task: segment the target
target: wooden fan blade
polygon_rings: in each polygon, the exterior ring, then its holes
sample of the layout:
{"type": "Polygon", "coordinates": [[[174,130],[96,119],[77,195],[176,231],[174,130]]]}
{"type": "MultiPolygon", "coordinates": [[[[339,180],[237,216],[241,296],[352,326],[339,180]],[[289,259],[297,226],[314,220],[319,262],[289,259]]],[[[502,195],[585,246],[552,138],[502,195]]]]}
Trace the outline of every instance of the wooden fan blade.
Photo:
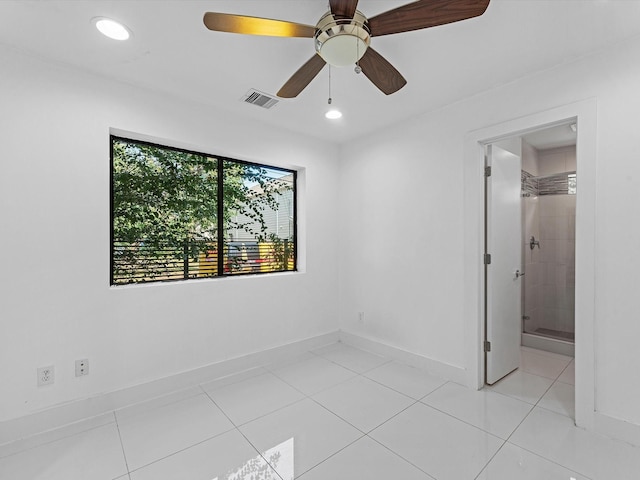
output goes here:
{"type": "Polygon", "coordinates": [[[407,81],[386,59],[370,47],[369,47],[359,62],[362,71],[377,88],[387,95],[394,93],[406,85],[407,81]]]}
{"type": "Polygon", "coordinates": [[[292,22],[255,17],[213,12],[208,12],[204,14],[203,22],[207,28],[214,31],[255,35],[287,37],[300,37],[311,38],[315,35],[316,29],[314,26],[306,25],[292,22]]]}
{"type": "Polygon", "coordinates": [[[378,36],[398,33],[426,28],[459,21],[482,15],[488,7],[490,0],[419,0],[380,14],[369,19],[369,25],[372,36],[378,36]]]}
{"type": "Polygon", "coordinates": [[[322,69],[326,63],[317,53],[314,56],[295,72],[292,76],[277,93],[277,96],[284,98],[294,98],[313,80],[322,69]]]}
{"type": "Polygon", "coordinates": [[[358,2],[358,0],[330,0],[330,9],[333,15],[337,17],[353,18],[355,13],[358,2]]]}

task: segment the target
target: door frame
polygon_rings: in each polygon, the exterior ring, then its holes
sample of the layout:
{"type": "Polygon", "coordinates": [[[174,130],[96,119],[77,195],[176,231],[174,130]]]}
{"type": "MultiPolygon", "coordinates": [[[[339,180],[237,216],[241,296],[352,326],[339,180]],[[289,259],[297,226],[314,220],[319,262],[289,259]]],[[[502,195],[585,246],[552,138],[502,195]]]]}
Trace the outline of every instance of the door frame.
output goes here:
{"type": "Polygon", "coordinates": [[[576,121],[578,127],[576,150],[579,194],[576,199],[576,225],[575,264],[576,272],[575,295],[575,358],[576,370],[575,387],[576,409],[576,425],[589,430],[594,430],[595,412],[595,285],[596,165],[597,103],[595,97],[541,112],[531,114],[473,131],[465,135],[463,175],[464,195],[464,296],[465,360],[467,367],[467,387],[480,390],[484,385],[485,371],[483,345],[484,335],[484,250],[484,145],[541,129],[576,121]]]}

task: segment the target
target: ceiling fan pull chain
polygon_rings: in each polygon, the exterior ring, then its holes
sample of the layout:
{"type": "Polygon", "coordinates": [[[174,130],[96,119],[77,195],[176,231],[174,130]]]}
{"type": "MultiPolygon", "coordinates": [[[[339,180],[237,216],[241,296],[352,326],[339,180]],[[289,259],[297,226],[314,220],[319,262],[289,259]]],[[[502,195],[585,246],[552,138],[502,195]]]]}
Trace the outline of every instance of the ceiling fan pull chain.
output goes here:
{"type": "Polygon", "coordinates": [[[328,68],[329,66],[328,82],[329,80],[328,91],[329,92],[328,99],[328,104],[330,105],[332,104],[331,91],[331,66],[329,63],[328,68]]]}

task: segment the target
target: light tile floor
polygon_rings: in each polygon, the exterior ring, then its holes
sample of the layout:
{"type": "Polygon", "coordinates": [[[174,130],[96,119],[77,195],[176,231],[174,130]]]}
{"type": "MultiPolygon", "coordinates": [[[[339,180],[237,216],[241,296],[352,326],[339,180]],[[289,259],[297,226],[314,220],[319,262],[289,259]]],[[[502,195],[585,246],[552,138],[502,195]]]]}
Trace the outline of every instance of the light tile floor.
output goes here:
{"type": "Polygon", "coordinates": [[[15,480],[247,480],[356,480],[632,480],[640,478],[640,449],[576,428],[573,423],[573,359],[522,347],[521,368],[493,386],[477,392],[406,365],[337,342],[293,359],[214,381],[8,445],[0,446],[0,478],[15,480]]]}

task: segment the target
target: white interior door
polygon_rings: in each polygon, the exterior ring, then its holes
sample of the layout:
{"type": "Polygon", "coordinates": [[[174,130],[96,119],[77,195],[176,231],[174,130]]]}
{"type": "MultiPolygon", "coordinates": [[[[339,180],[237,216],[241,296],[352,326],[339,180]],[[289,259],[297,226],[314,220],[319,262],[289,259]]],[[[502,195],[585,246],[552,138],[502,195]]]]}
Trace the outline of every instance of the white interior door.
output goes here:
{"type": "Polygon", "coordinates": [[[486,262],[486,348],[486,383],[493,384],[509,373],[518,368],[520,360],[521,314],[521,276],[523,272],[521,264],[521,157],[494,145],[488,145],[487,161],[491,173],[486,178],[486,253],[490,254],[490,263],[486,262]]]}

